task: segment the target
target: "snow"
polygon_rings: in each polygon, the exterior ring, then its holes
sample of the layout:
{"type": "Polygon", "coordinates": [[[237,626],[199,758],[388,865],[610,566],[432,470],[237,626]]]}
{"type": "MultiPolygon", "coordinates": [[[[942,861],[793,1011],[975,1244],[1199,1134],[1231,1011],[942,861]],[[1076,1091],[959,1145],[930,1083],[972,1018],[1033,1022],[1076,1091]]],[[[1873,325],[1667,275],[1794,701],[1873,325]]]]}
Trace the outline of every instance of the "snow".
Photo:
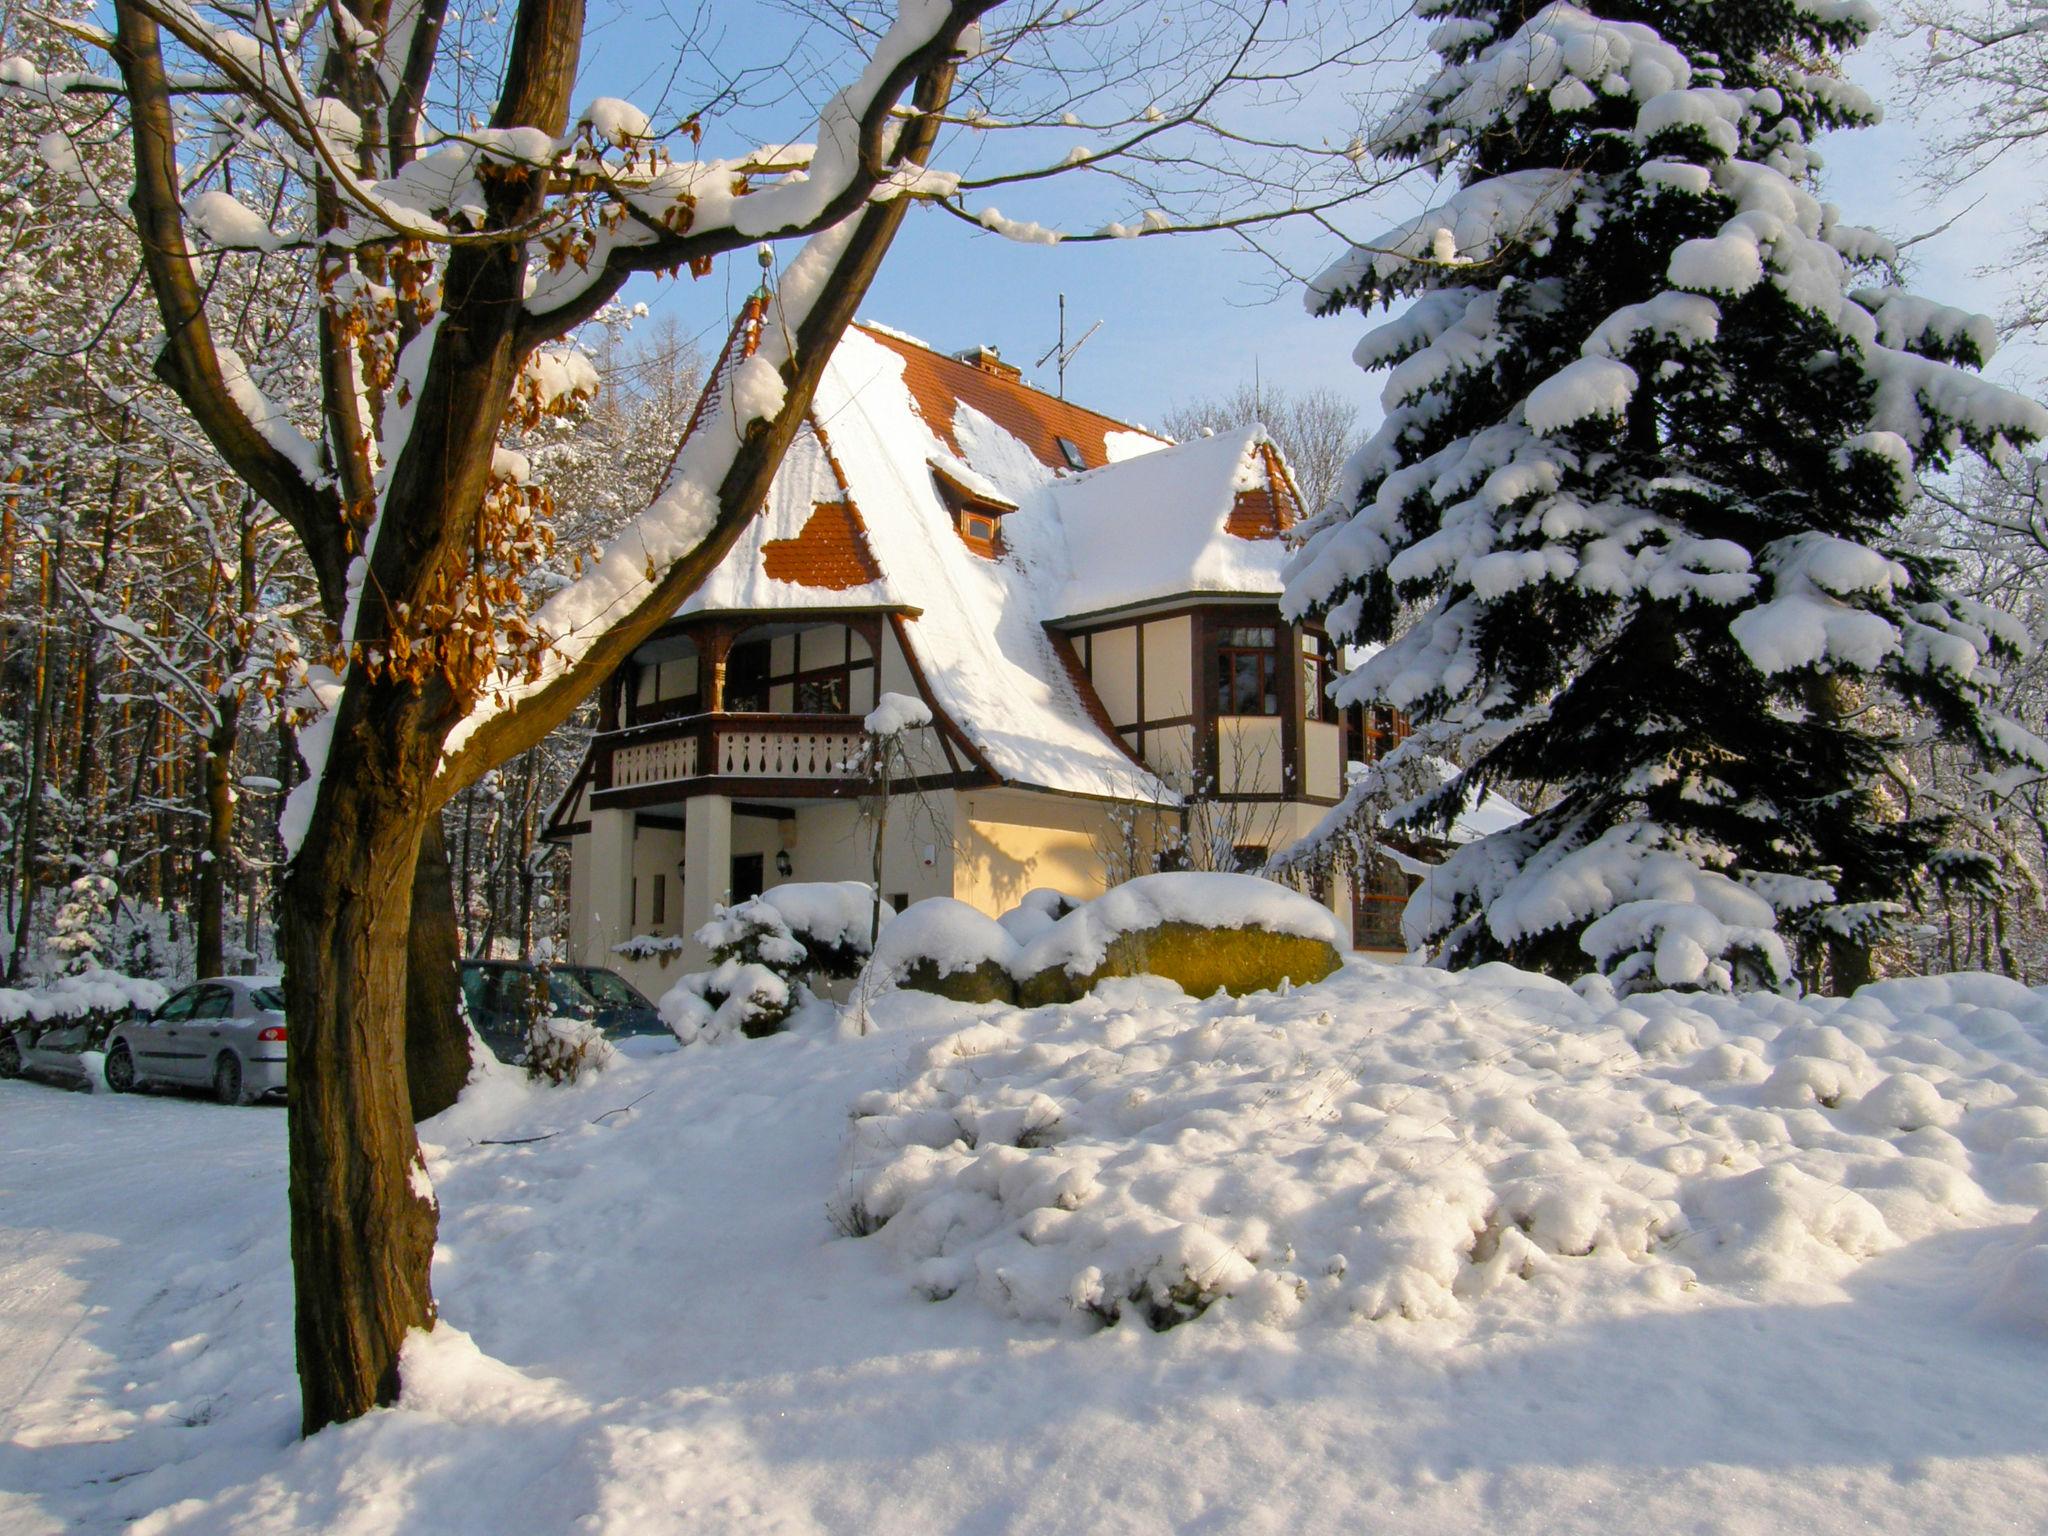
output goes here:
{"type": "Polygon", "coordinates": [[[2048,1341],[2043,994],[1981,976],[1890,982],[1847,1000],[1633,998],[1623,1007],[1499,967],[1460,976],[1363,964],[1283,998],[1189,1000],[1158,984],[1122,982],[1069,1009],[966,1008],[907,993],[880,1000],[865,1038],[819,1027],[719,1051],[618,1060],[604,1075],[557,1090],[491,1072],[422,1133],[442,1222],[434,1275],[442,1322],[407,1345],[402,1406],[296,1443],[282,1111],[0,1085],[0,1522],[26,1536],[61,1530],[467,1536],[504,1532],[937,1531],[1474,1531],[1686,1530],[1908,1533],[2037,1528],[2048,1520],[2048,1454],[2038,1414],[2048,1341]],[[1118,1268],[1158,1254],[1249,1281],[1186,1327],[1096,1326],[1052,1282],[1069,1265],[1111,1297],[1118,1268]],[[931,1175],[873,1238],[838,1236],[825,1213],[841,1179],[883,1164],[886,1125],[929,1156],[931,1175]],[[941,1190],[954,1195],[962,1287],[937,1305],[920,1294],[941,1190]]]}
{"type": "MultiPolygon", "coordinates": [[[[769,889],[754,899],[775,910],[797,938],[827,946],[850,946],[864,951],[875,915],[874,888],[865,881],[788,882],[769,889]]],[[[897,914],[885,902],[879,914],[885,931],[897,914]]]]}
{"type": "Polygon", "coordinates": [[[1532,389],[1525,404],[1525,418],[1530,429],[1540,435],[1552,435],[1591,416],[1622,417],[1639,381],[1634,369],[1610,357],[1585,356],[1574,361],[1532,389]]]}
{"type": "Polygon", "coordinates": [[[931,709],[922,699],[898,693],[888,692],[881,695],[875,708],[862,721],[864,731],[872,736],[895,736],[911,730],[931,726],[934,718],[931,709]]]}
{"type": "Polygon", "coordinates": [[[170,991],[160,982],[94,966],[80,974],[55,977],[38,984],[25,986],[0,986],[0,1027],[78,1017],[95,1012],[152,1011],[166,1000],[170,991]]]}
{"type": "Polygon", "coordinates": [[[872,975],[898,983],[918,961],[931,961],[939,977],[971,970],[991,960],[1008,969],[1017,955],[1018,943],[1008,928],[965,902],[940,896],[916,902],[904,909],[878,938],[871,967],[872,975]]]}
{"type": "Polygon", "coordinates": [[[1070,574],[1061,592],[1048,598],[1048,613],[1064,617],[1092,614],[1190,593],[1238,593],[1277,597],[1288,550],[1279,539],[1249,540],[1228,533],[1225,525],[1240,491],[1265,486],[1266,472],[1260,450],[1271,443],[1265,429],[1255,424],[1164,447],[1059,481],[1045,492],[1045,500],[1064,536],[1070,574]]]}
{"type": "Polygon", "coordinates": [[[194,194],[184,205],[185,217],[194,225],[203,240],[215,247],[235,249],[276,250],[281,242],[261,215],[223,190],[206,190],[194,194]]]}
{"type": "Polygon", "coordinates": [[[580,121],[588,123],[597,135],[614,145],[626,147],[649,137],[651,121],[646,112],[630,102],[615,97],[600,97],[593,100],[580,115],[580,121]]]}

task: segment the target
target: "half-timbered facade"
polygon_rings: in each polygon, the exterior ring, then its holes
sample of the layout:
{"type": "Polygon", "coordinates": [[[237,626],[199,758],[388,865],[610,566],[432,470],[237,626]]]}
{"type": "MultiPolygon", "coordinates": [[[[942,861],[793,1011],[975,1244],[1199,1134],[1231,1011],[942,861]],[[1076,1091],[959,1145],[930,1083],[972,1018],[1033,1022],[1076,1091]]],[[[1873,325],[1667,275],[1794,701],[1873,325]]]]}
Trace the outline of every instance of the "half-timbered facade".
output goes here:
{"type": "MultiPolygon", "coordinates": [[[[789,880],[867,879],[873,850],[862,816],[862,718],[886,692],[923,698],[934,720],[910,745],[920,815],[892,809],[881,886],[894,903],[947,894],[997,914],[1038,886],[1082,897],[1178,840],[1203,840],[1206,858],[1256,859],[1304,834],[1342,794],[1347,762],[1392,743],[1398,721],[1337,717],[1323,688],[1335,660],[1321,631],[1279,613],[1285,533],[1302,512],[1284,461],[1263,432],[1250,428],[1176,444],[1032,388],[988,349],[952,357],[880,328],[857,326],[843,340],[762,513],[707,584],[603,688],[596,737],[548,832],[571,847],[572,943],[579,959],[615,965],[628,938],[684,940],[723,903],[789,880]]],[[[746,346],[751,318],[736,331],[706,398],[746,346]]],[[[1342,888],[1327,894],[1348,920],[1354,904],[1342,888]]]]}

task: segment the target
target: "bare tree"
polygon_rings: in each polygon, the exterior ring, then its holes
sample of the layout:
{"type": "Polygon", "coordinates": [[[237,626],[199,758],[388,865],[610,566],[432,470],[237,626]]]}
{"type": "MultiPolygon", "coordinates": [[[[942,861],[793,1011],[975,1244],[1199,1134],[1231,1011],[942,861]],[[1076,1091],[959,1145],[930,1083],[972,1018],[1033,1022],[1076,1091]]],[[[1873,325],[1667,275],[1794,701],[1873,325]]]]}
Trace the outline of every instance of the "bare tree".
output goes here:
{"type": "MultiPolygon", "coordinates": [[[[1899,15],[1906,28],[1923,35],[1925,45],[1910,75],[1911,105],[1925,109],[1934,129],[1934,145],[1926,166],[1929,182],[1944,188],[1995,170],[2013,187],[2039,187],[2048,141],[2048,7],[2039,0],[1904,0],[1899,15]]],[[[2022,282],[2019,296],[2004,320],[2008,329],[2033,329],[2048,321],[2048,202],[2037,194],[2016,211],[2024,221],[2017,264],[1999,263],[2000,272],[2015,271],[2022,282]]]]}
{"type": "Polygon", "coordinates": [[[1247,381],[1224,393],[1198,397],[1173,407],[1162,420],[1162,431],[1183,442],[1206,432],[1262,424],[1281,450],[1309,512],[1322,508],[1335,490],[1345,462],[1359,442],[1359,406],[1337,390],[1317,387],[1296,392],[1261,381],[1247,381]]]}
{"type": "Polygon", "coordinates": [[[428,1275],[437,1216],[414,1135],[407,975],[452,988],[454,921],[439,861],[439,813],[455,793],[543,738],[717,566],[761,504],[830,357],[913,201],[929,201],[1015,239],[1048,235],[971,199],[1068,175],[1096,176],[1138,207],[1074,239],[1127,239],[1194,229],[1256,230],[1361,195],[1370,185],[1341,148],[1290,143],[1269,125],[1324,67],[1349,65],[1358,46],[1341,10],[1233,0],[1167,25],[1135,2],[1026,6],[984,34],[995,0],[822,8],[796,50],[832,48],[848,75],[825,99],[813,136],[705,155],[704,132],[748,87],[736,75],[662,118],[608,97],[571,110],[585,21],[582,0],[518,0],[505,36],[444,50],[445,0],[348,0],[287,15],[189,0],[113,0],[114,31],[78,30],[112,57],[117,76],[53,75],[10,61],[6,88],[33,101],[95,93],[116,104],[133,160],[131,208],[163,338],[157,370],[217,454],[300,538],[334,632],[332,654],[303,673],[310,717],[299,737],[309,772],[287,808],[282,948],[294,1037],[290,1143],[292,1243],[303,1426],[309,1432],[395,1398],[402,1339],[434,1318],[428,1275]],[[694,270],[762,241],[802,241],[748,355],[733,364],[657,496],[571,583],[543,600],[534,580],[553,556],[552,500],[504,438],[587,401],[596,378],[573,338],[637,275],[694,270]],[[225,338],[209,277],[226,265],[280,256],[317,297],[316,360],[306,379],[260,378],[225,338]],[[942,134],[983,174],[930,170],[942,134]]]}

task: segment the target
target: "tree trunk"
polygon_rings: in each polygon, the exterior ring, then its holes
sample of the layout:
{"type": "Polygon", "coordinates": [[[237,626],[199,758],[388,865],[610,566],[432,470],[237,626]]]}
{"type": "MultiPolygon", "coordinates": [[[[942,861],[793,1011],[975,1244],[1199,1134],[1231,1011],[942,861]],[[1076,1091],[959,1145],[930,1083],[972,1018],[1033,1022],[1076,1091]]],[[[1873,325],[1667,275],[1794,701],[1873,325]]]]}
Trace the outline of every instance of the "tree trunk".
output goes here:
{"type": "MultiPolygon", "coordinates": [[[[303,1434],[359,1416],[398,1397],[400,1350],[409,1331],[434,1324],[429,1272],[437,1221],[415,1136],[406,1066],[408,948],[415,866],[426,822],[421,793],[430,765],[390,750],[410,733],[394,722],[350,731],[343,720],[321,786],[316,814],[284,881],[281,944],[293,1043],[289,1115],[291,1244],[303,1434]]],[[[407,713],[382,701],[389,716],[407,713]]]]}
{"type": "Polygon", "coordinates": [[[413,882],[412,907],[407,946],[405,1053],[412,1112],[416,1123],[451,1107],[466,1083],[472,1066],[469,1033],[458,1012],[458,934],[445,839],[439,814],[429,814],[422,831],[413,882]]]}
{"type": "MultiPolygon", "coordinates": [[[[36,857],[51,708],[50,606],[51,586],[51,559],[47,550],[42,554],[39,616],[35,670],[36,683],[34,715],[29,736],[24,805],[18,820],[16,856],[20,899],[13,944],[6,971],[8,982],[21,981],[26,963],[37,888],[36,857]]],[[[58,557],[61,561],[62,537],[58,535],[58,557]]]]}
{"type": "Polygon", "coordinates": [[[1873,951],[1870,946],[1832,937],[1827,942],[1828,962],[1832,995],[1845,997],[1875,980],[1873,951]]]}
{"type": "Polygon", "coordinates": [[[217,722],[207,739],[203,774],[207,832],[200,855],[194,918],[196,975],[200,977],[226,975],[224,935],[228,864],[232,861],[235,805],[232,778],[232,763],[238,735],[239,710],[224,697],[216,700],[217,722]]]}

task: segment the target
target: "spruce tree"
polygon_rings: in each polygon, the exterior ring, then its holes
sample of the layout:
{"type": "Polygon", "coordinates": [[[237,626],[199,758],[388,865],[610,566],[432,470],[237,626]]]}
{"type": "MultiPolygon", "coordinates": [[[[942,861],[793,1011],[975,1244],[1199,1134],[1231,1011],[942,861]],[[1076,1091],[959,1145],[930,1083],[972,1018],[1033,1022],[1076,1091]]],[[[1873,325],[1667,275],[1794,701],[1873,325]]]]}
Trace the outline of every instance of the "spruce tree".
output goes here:
{"type": "Polygon", "coordinates": [[[1943,568],[1903,534],[1918,479],[1968,451],[1999,462],[2048,430],[2048,411],[1975,375],[1996,342],[1989,322],[1901,291],[1895,249],[1818,199],[1818,133],[1875,122],[1878,109],[1837,67],[1876,21],[1858,0],[1761,0],[1546,6],[1426,0],[1440,68],[1377,132],[1374,152],[1436,170],[1448,193],[1434,209],[1339,259],[1312,284],[1311,308],[1391,311],[1355,354],[1365,369],[1388,368],[1384,424],[1359,453],[1290,569],[1289,609],[1323,615],[1338,638],[1390,643],[1342,682],[1340,700],[1391,702],[1419,722],[1408,752],[1453,755],[1463,770],[1399,814],[1410,828],[1442,828],[1488,784],[1524,780],[1555,792],[1530,820],[1461,849],[1428,878],[1407,909],[1407,936],[1453,966],[1500,958],[1573,976],[1596,964],[1622,986],[1786,985],[1797,949],[1831,955],[1837,984],[1859,981],[1859,957],[1901,919],[1928,873],[1970,873],[1942,850],[1940,821],[1906,815],[1878,786],[1906,731],[1933,729],[1973,743],[1988,761],[2048,766],[2048,746],[1987,706],[1998,661],[2025,643],[2016,625],[1943,589],[1943,568]]]}

